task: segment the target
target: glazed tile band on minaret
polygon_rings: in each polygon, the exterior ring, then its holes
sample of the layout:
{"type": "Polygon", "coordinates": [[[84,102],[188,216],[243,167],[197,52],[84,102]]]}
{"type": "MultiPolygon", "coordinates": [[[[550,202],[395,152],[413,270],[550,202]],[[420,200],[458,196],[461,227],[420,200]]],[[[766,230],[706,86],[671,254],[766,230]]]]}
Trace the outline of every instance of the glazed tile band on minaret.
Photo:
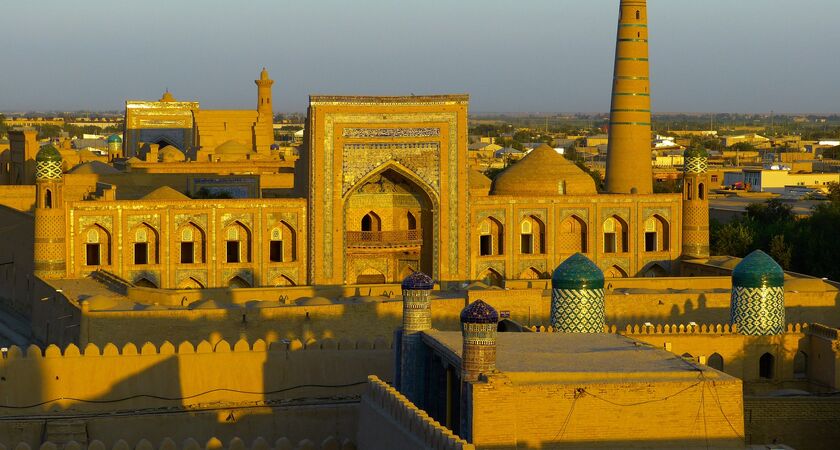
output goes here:
{"type": "Polygon", "coordinates": [[[652,194],[651,133],[651,108],[649,74],[647,8],[645,0],[621,0],[615,58],[613,87],[609,129],[609,144],[606,169],[606,189],[609,193],[624,194],[634,193],[643,194],[652,194]]]}

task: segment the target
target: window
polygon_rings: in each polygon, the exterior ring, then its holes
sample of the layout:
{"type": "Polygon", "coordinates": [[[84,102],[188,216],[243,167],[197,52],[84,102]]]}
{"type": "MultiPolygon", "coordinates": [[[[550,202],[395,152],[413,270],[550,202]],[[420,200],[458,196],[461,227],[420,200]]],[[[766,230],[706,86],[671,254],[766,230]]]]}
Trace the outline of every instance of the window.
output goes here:
{"type": "Polygon", "coordinates": [[[798,351],[794,358],[794,379],[802,379],[807,378],[808,355],[802,351],[798,351]]]}
{"type": "Polygon", "coordinates": [[[86,265],[91,266],[96,266],[100,265],[100,244],[96,243],[87,243],[86,246],[86,265]]]}
{"type": "Polygon", "coordinates": [[[687,200],[692,200],[693,198],[693,185],[691,181],[690,181],[688,182],[687,182],[685,187],[687,195],[687,200]]]}
{"type": "Polygon", "coordinates": [[[145,242],[138,242],[134,244],[134,265],[143,265],[148,264],[148,244],[145,242]]]}
{"type": "Polygon", "coordinates": [[[759,364],[759,377],[763,379],[772,379],[774,376],[774,370],[775,360],[774,356],[769,353],[765,353],[760,357],[759,364]]]}
{"type": "Polygon", "coordinates": [[[724,370],[724,363],[723,358],[719,353],[714,353],[707,359],[707,366],[708,366],[717,370],[722,371],[724,370]]]}
{"type": "Polygon", "coordinates": [[[714,182],[718,182],[719,178],[718,175],[711,175],[711,181],[714,182]]]}
{"type": "Polygon", "coordinates": [[[283,231],[279,228],[274,228],[271,233],[271,240],[269,246],[269,258],[271,262],[283,262],[283,231]]]}
{"type": "Polygon", "coordinates": [[[698,188],[698,197],[700,200],[704,200],[705,198],[705,190],[704,183],[699,183],[698,188]]]}
{"type": "Polygon", "coordinates": [[[654,252],[658,250],[658,244],[657,246],[658,237],[656,228],[657,222],[655,218],[651,217],[645,221],[645,252],[654,252]]]}
{"type": "Polygon", "coordinates": [[[364,231],[372,231],[372,219],[370,215],[368,214],[363,217],[361,223],[361,230],[364,231]]]}
{"type": "Polygon", "coordinates": [[[270,247],[269,251],[270,255],[270,261],[275,262],[283,262],[283,241],[276,241],[272,240],[270,243],[270,247]]]}
{"type": "Polygon", "coordinates": [[[616,237],[615,233],[604,233],[604,253],[616,253],[616,237]]]}
{"type": "Polygon", "coordinates": [[[492,236],[488,234],[486,235],[480,235],[480,256],[488,256],[492,255],[492,236]]]}
{"type": "Polygon", "coordinates": [[[533,248],[533,224],[527,219],[522,222],[520,227],[521,229],[521,246],[520,250],[522,254],[532,254],[534,249],[533,248]]]}
{"type": "Polygon", "coordinates": [[[408,212],[407,215],[407,220],[408,230],[416,230],[417,228],[417,221],[414,215],[410,212],[408,212]]]}
{"type": "Polygon", "coordinates": [[[196,261],[194,257],[195,251],[194,242],[181,242],[181,248],[180,262],[183,264],[192,264],[196,261]]]}
{"type": "Polygon", "coordinates": [[[226,241],[226,261],[229,263],[240,263],[240,241],[226,241]]]}
{"type": "Polygon", "coordinates": [[[85,246],[86,256],[86,265],[91,266],[97,266],[101,264],[100,237],[96,229],[90,229],[87,233],[85,246]]]}
{"type": "Polygon", "coordinates": [[[635,13],[636,20],[640,20],[641,18],[641,14],[639,10],[638,9],[635,13]]]}
{"type": "Polygon", "coordinates": [[[47,189],[45,193],[45,207],[48,208],[52,208],[52,194],[51,190],[47,189]]]}
{"type": "Polygon", "coordinates": [[[604,236],[604,253],[616,253],[617,249],[616,220],[611,217],[606,219],[603,226],[604,236]]]}

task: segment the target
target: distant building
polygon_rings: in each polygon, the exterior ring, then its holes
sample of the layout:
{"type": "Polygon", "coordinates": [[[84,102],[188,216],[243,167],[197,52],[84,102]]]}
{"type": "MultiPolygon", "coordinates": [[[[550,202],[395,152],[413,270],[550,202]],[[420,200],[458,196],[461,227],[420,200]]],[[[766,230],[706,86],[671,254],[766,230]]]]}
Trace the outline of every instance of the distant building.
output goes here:
{"type": "Polygon", "coordinates": [[[785,186],[795,186],[825,188],[832,182],[840,182],[840,173],[794,173],[788,168],[766,169],[750,169],[746,168],[739,172],[726,172],[723,184],[728,187],[738,185],[749,186],[749,192],[768,192],[781,194],[785,192],[785,186]]]}

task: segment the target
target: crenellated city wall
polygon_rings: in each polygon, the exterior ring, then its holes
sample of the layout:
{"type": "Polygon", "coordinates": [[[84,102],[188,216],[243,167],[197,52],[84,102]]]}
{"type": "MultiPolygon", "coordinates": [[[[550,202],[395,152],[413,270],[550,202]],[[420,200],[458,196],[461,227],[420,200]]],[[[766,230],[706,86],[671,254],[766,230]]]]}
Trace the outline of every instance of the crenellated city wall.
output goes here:
{"type": "Polygon", "coordinates": [[[475,447],[457,436],[449,429],[433,419],[424,411],[418,408],[398,391],[375,376],[370,376],[360,406],[359,429],[357,440],[360,449],[369,450],[475,450],[475,447]]]}
{"type": "Polygon", "coordinates": [[[0,375],[2,382],[0,393],[0,416],[45,413],[69,415],[104,411],[197,408],[207,404],[261,406],[291,400],[330,398],[359,398],[370,373],[391,380],[393,368],[391,343],[381,339],[371,341],[329,340],[303,342],[299,340],[267,342],[260,340],[251,342],[241,339],[232,344],[224,340],[214,342],[202,341],[196,345],[186,341],[176,345],[165,341],[160,347],[148,342],[139,346],[129,343],[120,346],[110,343],[101,348],[92,343],[81,349],[72,343],[62,350],[53,344],[43,349],[33,345],[25,349],[13,345],[0,357],[0,375]]]}

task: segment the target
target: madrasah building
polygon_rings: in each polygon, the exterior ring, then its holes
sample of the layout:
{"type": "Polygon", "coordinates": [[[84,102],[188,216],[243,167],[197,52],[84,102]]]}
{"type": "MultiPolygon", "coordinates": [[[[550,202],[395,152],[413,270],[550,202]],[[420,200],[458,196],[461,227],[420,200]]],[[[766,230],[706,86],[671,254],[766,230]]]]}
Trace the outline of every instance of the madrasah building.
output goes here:
{"type": "Polygon", "coordinates": [[[687,152],[683,194],[653,194],[650,155],[651,120],[646,1],[621,0],[616,48],[606,192],[597,192],[591,178],[548,146],[537,149],[492,180],[468,168],[467,156],[468,96],[310,96],[303,148],[296,152],[273,145],[271,79],[264,69],[257,80],[257,110],[214,112],[166,93],[159,101],[127,101],[125,135],[111,138],[107,157],[81,156],[61,143],[40,148],[31,130],[13,131],[5,179],[17,181],[0,189],[2,227],[0,297],[11,318],[2,330],[14,344],[2,352],[0,449],[289,449],[740,448],[755,444],[791,443],[804,448],[827,448],[840,437],[838,350],[840,341],[840,288],[828,280],[786,272],[760,251],[744,259],[709,256],[707,155],[698,148],[687,152]]]}

